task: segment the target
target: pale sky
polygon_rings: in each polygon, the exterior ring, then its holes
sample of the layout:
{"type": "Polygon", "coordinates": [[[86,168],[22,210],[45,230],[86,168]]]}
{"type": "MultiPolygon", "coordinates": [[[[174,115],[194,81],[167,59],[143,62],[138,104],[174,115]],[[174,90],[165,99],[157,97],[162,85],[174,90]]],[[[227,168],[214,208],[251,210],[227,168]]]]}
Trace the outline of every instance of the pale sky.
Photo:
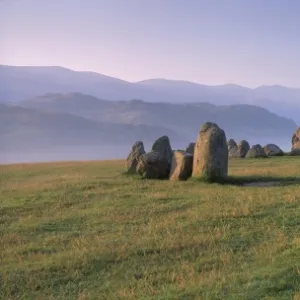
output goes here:
{"type": "Polygon", "coordinates": [[[153,78],[161,78],[185,80],[206,84],[220,84],[233,83],[252,87],[277,84],[294,87],[300,87],[300,0],[137,0],[0,0],[0,64],[13,65],[57,65],[81,71],[93,71],[130,81],[135,81],[153,78]]]}

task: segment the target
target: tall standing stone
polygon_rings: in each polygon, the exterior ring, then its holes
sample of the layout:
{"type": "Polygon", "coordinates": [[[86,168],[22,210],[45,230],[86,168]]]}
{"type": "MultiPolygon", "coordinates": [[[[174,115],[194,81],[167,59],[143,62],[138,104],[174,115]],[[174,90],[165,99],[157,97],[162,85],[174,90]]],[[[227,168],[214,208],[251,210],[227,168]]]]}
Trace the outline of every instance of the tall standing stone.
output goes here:
{"type": "Polygon", "coordinates": [[[138,162],[142,155],[145,154],[144,146],[142,141],[137,141],[132,147],[131,151],[128,156],[126,162],[127,173],[131,174],[135,174],[137,169],[138,162]]]}
{"type": "Polygon", "coordinates": [[[194,152],[193,167],[193,171],[192,175],[195,177],[201,177],[208,181],[218,181],[226,178],[228,174],[228,149],[225,132],[214,123],[208,122],[203,124],[198,135],[196,143],[194,152]]]}

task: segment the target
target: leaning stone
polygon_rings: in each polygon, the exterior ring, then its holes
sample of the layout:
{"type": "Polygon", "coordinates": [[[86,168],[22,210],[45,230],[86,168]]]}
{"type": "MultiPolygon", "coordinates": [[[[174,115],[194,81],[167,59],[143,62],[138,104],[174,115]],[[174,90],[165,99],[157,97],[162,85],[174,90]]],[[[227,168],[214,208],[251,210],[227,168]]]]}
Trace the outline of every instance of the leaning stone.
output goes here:
{"type": "Polygon", "coordinates": [[[183,151],[174,151],[174,153],[171,166],[170,176],[170,180],[187,180],[192,175],[193,161],[193,155],[187,152],[183,151]]]}
{"type": "Polygon", "coordinates": [[[137,165],[140,158],[143,154],[145,154],[144,146],[142,141],[137,141],[132,147],[131,151],[128,156],[126,162],[127,173],[131,174],[135,174],[136,172],[137,165]]]}

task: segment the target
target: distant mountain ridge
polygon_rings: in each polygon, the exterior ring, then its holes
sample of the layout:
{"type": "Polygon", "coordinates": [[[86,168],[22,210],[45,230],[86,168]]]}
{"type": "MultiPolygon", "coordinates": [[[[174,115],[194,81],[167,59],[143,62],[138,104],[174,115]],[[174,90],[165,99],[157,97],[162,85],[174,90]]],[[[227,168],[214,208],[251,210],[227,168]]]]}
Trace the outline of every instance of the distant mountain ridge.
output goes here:
{"type": "Polygon", "coordinates": [[[217,105],[244,104],[251,104],[263,107],[273,112],[293,119],[300,125],[300,88],[289,88],[277,85],[271,86],[263,86],[253,89],[247,88],[233,84],[229,84],[216,86],[210,86],[186,81],[161,79],[153,79],[141,81],[133,83],[93,72],[79,72],[60,67],[28,67],[0,66],[0,102],[14,102],[19,101],[49,93],[63,93],[78,92],[91,95],[98,98],[117,101],[122,100],[141,99],[145,101],[152,102],[185,103],[206,102],[217,105]]]}
{"type": "Polygon", "coordinates": [[[297,126],[295,122],[287,118],[276,115],[263,108],[251,105],[245,105],[241,104],[237,105],[219,106],[207,103],[190,103],[178,104],[147,102],[141,100],[119,101],[114,101],[102,100],[92,96],[79,93],[66,93],[64,94],[49,94],[22,101],[18,104],[26,108],[35,109],[40,111],[58,113],[66,113],[81,117],[98,122],[112,122],[120,124],[127,124],[155,126],[159,126],[169,129],[190,140],[194,140],[201,124],[207,121],[217,122],[226,132],[229,136],[240,139],[244,138],[259,137],[279,137],[290,136],[297,126]]]}

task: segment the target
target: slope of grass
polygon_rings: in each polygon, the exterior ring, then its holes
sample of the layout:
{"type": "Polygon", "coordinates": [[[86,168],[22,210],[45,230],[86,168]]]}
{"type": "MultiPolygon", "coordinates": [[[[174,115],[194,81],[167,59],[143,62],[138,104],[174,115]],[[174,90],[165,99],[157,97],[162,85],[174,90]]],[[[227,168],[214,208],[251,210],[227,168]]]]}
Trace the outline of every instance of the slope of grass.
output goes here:
{"type": "MultiPolygon", "coordinates": [[[[105,162],[70,162],[62,163],[0,166],[0,299],[176,299],[300,299],[300,185],[297,180],[281,186],[265,187],[244,187],[233,185],[207,184],[191,180],[186,182],[148,181],[122,175],[124,161],[109,161],[105,162]]],[[[300,157],[283,157],[263,160],[243,161],[230,161],[230,175],[237,178],[286,178],[291,177],[300,178],[300,157]]]]}

